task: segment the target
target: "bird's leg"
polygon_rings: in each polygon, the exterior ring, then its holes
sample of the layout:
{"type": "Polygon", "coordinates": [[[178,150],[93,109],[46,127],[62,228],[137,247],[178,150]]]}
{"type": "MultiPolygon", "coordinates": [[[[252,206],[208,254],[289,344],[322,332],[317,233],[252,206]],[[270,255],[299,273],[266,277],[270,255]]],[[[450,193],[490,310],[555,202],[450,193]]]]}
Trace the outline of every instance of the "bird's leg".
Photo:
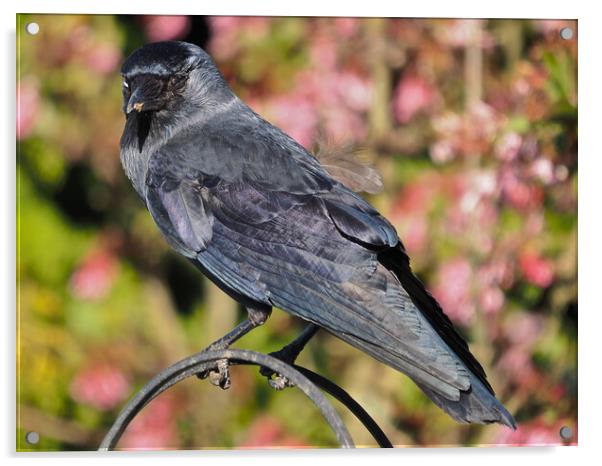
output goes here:
{"type": "MultiPolygon", "coordinates": [[[[271,313],[271,308],[255,308],[247,307],[248,318],[237,326],[231,331],[207,347],[205,351],[222,350],[226,349],[238,340],[255,328],[265,323],[271,313]]],[[[228,360],[218,360],[214,369],[204,371],[198,374],[198,377],[202,379],[209,377],[211,383],[223,389],[228,389],[231,384],[228,365],[228,360]]]]}
{"type": "MultiPolygon", "coordinates": [[[[311,323],[306,326],[298,337],[278,351],[270,353],[270,356],[274,357],[292,366],[298,356],[312,337],[316,334],[320,327],[312,323],[311,323]]],[[[277,390],[282,390],[285,388],[294,386],[294,384],[287,378],[267,368],[262,367],[259,372],[268,378],[270,386],[277,390]]]]}

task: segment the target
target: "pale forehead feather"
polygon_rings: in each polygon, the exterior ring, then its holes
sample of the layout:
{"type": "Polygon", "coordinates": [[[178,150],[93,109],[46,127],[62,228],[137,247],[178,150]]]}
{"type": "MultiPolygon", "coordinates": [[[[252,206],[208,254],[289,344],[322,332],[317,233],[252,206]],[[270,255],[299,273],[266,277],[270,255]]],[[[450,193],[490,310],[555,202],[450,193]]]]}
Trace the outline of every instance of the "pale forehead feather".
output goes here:
{"type": "Polygon", "coordinates": [[[182,72],[197,66],[201,61],[210,60],[208,55],[199,47],[189,43],[173,41],[168,41],[148,44],[134,51],[126,60],[121,69],[121,73],[126,76],[133,76],[139,74],[152,74],[166,76],[182,72]]]}

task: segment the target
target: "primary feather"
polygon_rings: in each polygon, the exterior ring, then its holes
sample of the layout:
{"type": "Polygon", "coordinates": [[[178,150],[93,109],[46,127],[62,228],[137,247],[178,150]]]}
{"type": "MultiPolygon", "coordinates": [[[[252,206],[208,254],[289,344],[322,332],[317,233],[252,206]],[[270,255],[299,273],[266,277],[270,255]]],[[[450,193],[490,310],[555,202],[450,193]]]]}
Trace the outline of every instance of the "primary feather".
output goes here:
{"type": "Polygon", "coordinates": [[[164,90],[170,98],[154,97],[152,113],[129,113],[120,149],[124,168],[166,239],[226,292],[243,303],[276,306],[307,321],[314,322],[345,341],[412,378],[435,403],[460,422],[500,422],[514,428],[514,420],[495,397],[483,369],[433,297],[411,271],[407,255],[392,225],[362,198],[332,176],[313,156],[286,134],[257,115],[233,94],[206,53],[191,44],[173,42],[148,45],[128,58],[122,70],[126,79],[135,79],[147,73],[164,80],[164,90]],[[179,92],[169,92],[172,77],[181,84],[179,92]]]}

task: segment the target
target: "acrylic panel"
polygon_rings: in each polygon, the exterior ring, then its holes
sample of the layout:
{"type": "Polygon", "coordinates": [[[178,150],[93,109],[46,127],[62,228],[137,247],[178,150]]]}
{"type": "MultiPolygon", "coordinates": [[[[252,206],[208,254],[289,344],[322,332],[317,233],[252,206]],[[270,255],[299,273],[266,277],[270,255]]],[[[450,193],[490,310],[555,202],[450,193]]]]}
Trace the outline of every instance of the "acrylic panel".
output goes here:
{"type": "Polygon", "coordinates": [[[565,445],[577,443],[577,20],[536,20],[60,15],[17,15],[17,451],[192,449],[565,445]],[[278,351],[301,334],[306,345],[294,363],[278,351]],[[239,324],[244,325],[240,341],[203,350],[239,324]]]}

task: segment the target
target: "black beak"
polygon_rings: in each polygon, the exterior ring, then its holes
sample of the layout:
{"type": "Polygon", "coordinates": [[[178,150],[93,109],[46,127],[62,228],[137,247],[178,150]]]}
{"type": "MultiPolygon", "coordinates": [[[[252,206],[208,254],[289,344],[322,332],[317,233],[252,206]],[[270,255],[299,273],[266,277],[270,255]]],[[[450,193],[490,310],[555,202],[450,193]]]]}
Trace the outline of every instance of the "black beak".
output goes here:
{"type": "Polygon", "coordinates": [[[131,95],[128,101],[126,109],[126,113],[129,114],[133,111],[141,112],[143,110],[145,103],[145,97],[141,88],[137,88],[131,95]]]}

